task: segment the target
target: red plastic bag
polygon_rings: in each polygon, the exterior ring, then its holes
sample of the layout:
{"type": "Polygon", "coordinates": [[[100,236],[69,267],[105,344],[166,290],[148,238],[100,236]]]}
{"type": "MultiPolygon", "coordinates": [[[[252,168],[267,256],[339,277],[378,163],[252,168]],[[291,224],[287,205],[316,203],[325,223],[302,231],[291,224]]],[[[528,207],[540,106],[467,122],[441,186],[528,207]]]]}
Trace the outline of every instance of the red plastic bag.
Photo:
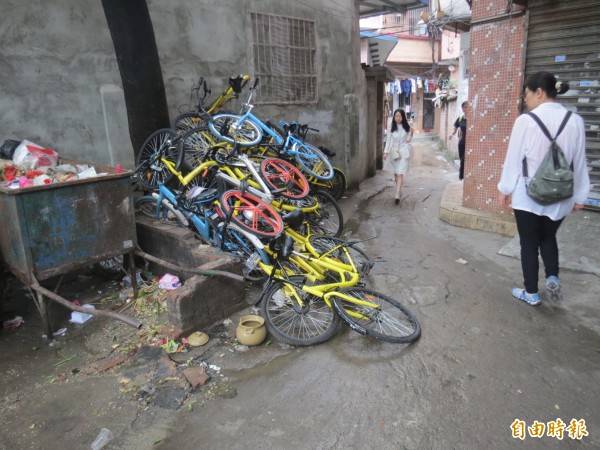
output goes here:
{"type": "Polygon", "coordinates": [[[25,140],[24,139],[15,150],[13,157],[13,162],[18,165],[25,166],[29,169],[34,169],[45,166],[54,167],[58,161],[58,153],[53,150],[42,147],[32,142],[25,140]]]}

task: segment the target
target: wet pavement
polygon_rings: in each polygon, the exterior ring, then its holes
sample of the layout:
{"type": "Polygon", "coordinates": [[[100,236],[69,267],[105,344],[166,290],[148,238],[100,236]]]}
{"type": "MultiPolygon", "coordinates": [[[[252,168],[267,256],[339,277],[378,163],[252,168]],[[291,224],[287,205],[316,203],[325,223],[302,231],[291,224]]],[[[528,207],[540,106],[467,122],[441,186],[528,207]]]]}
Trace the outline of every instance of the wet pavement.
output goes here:
{"type": "Polygon", "coordinates": [[[415,313],[423,328],[420,340],[410,345],[388,344],[364,337],[342,325],[332,340],[312,348],[295,349],[271,339],[258,347],[246,348],[235,345],[235,326],[243,311],[208,331],[212,341],[204,348],[167,358],[122,324],[104,320],[73,327],[51,347],[40,338],[41,328],[34,308],[25,313],[26,322],[20,330],[0,333],[0,350],[3,356],[0,391],[2,395],[0,448],[87,448],[103,426],[116,435],[106,449],[197,449],[340,449],[345,448],[435,449],[576,448],[600,447],[600,306],[598,298],[599,275],[566,269],[561,272],[565,298],[561,304],[546,302],[535,308],[511,298],[510,290],[521,283],[520,260],[498,254],[512,238],[481,231],[455,227],[438,219],[440,204],[446,186],[457,179],[457,170],[448,164],[433,142],[415,144],[415,156],[400,205],[394,206],[392,177],[382,172],[340,202],[347,222],[346,238],[366,241],[361,245],[377,261],[366,284],[399,300],[415,313]],[[180,376],[181,369],[204,363],[212,379],[194,391],[180,376]],[[527,429],[523,440],[513,437],[511,424],[531,426],[537,421],[545,424],[544,437],[533,437],[527,429]],[[126,361],[103,372],[94,367],[113,359],[121,345],[126,361]],[[563,440],[548,435],[548,423],[556,424],[558,419],[565,423],[563,440]],[[582,433],[580,440],[572,439],[567,430],[582,433]]]}

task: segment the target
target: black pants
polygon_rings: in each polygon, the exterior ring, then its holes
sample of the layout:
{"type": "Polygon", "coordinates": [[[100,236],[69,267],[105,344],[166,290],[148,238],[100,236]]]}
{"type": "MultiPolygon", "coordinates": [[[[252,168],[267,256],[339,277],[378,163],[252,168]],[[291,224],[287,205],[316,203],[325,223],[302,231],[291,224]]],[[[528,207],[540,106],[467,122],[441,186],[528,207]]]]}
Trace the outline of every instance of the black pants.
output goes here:
{"type": "Polygon", "coordinates": [[[458,148],[460,163],[459,176],[459,180],[463,180],[464,176],[464,168],[465,148],[465,141],[459,141],[458,148]]]}
{"type": "Polygon", "coordinates": [[[559,268],[559,255],[556,237],[557,231],[563,220],[554,221],[545,216],[539,216],[530,212],[515,209],[514,212],[520,241],[521,251],[521,261],[525,288],[528,293],[538,293],[538,279],[539,269],[538,248],[541,255],[545,269],[546,277],[553,276],[558,276],[559,268]]]}

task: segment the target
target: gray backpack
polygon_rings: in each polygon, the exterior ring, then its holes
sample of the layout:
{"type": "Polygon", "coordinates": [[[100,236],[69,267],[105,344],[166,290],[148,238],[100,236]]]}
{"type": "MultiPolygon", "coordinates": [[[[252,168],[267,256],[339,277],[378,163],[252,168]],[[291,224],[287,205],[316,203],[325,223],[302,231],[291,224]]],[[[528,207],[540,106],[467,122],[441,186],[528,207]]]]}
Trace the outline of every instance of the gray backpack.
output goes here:
{"type": "MultiPolygon", "coordinates": [[[[560,126],[556,135],[553,139],[548,130],[539,118],[532,112],[528,113],[537,123],[545,135],[550,141],[550,148],[533,177],[529,181],[527,188],[527,193],[533,200],[542,205],[547,205],[555,203],[573,196],[574,175],[572,162],[570,166],[560,147],[556,142],[556,138],[560,135],[571,115],[571,111],[568,111],[560,126]]],[[[526,158],[523,158],[523,177],[528,178],[526,158]]]]}

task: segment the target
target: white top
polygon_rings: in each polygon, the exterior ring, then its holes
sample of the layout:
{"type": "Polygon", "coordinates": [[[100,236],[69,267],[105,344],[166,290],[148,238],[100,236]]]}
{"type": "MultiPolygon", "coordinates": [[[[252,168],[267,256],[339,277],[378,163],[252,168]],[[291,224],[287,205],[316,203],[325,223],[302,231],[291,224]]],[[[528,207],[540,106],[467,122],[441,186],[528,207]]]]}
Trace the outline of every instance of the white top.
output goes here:
{"type": "MultiPolygon", "coordinates": [[[[522,159],[526,157],[529,177],[535,173],[550,148],[550,142],[534,119],[525,113],[517,118],[513,127],[498,189],[504,195],[512,194],[512,208],[526,211],[555,220],[561,219],[571,212],[575,203],[583,204],[589,194],[590,184],[585,152],[585,131],[583,119],[578,114],[572,114],[564,129],[558,137],[557,142],[569,163],[573,162],[574,178],[574,197],[549,205],[540,205],[527,195],[525,181],[522,175],[522,159]]],[[[551,136],[555,136],[562,121],[568,110],[557,102],[547,102],[540,105],[532,111],[537,115],[546,126],[551,136]]]]}
{"type": "Polygon", "coordinates": [[[407,133],[402,126],[402,124],[397,124],[397,130],[392,133],[391,130],[391,124],[388,130],[384,154],[388,155],[385,160],[383,167],[384,170],[397,174],[408,174],[408,160],[410,157],[410,151],[408,145],[411,141],[412,137],[409,132],[407,133]],[[398,150],[401,156],[401,158],[394,160],[390,154],[393,150],[398,150]]]}

